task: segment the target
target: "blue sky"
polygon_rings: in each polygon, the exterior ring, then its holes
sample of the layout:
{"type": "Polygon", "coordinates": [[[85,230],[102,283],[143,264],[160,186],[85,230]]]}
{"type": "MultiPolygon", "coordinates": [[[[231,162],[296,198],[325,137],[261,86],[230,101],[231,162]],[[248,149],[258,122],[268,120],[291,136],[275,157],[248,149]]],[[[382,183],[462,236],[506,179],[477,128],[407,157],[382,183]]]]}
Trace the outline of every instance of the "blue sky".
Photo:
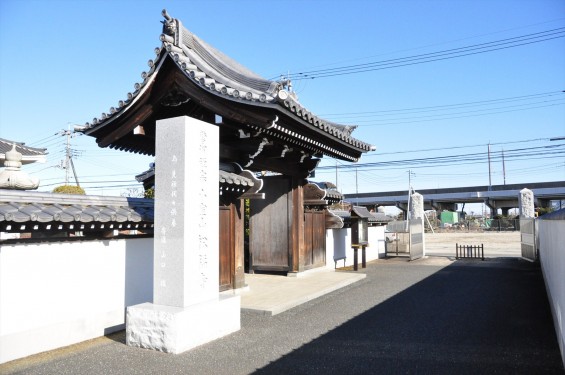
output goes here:
{"type": "MultiPolygon", "coordinates": [[[[41,191],[48,191],[64,182],[66,172],[56,166],[62,161],[65,137],[56,134],[74,124],[84,124],[124,99],[147,68],[147,61],[154,57],[154,48],[159,46],[163,8],[201,38],[265,78],[314,70],[337,68],[416,56],[524,36],[565,28],[565,0],[337,1],[50,1],[1,0],[0,5],[0,137],[48,149],[48,162],[23,167],[42,180],[41,191]]],[[[565,39],[557,30],[554,39],[473,55],[399,67],[311,79],[294,79],[293,86],[302,104],[323,118],[346,124],[359,124],[353,135],[377,147],[377,151],[364,155],[356,169],[346,169],[334,160],[325,157],[321,165],[335,168],[317,171],[316,180],[336,181],[343,193],[408,189],[408,170],[413,170],[412,184],[415,189],[489,184],[487,144],[491,143],[491,183],[497,184],[565,180],[565,141],[549,141],[549,138],[565,136],[565,71],[565,39]],[[447,157],[440,162],[430,163],[430,158],[447,157]],[[396,162],[366,167],[365,163],[396,162]],[[504,174],[501,156],[505,153],[504,174]]],[[[78,178],[89,194],[120,195],[129,187],[140,187],[132,177],[146,169],[152,158],[98,148],[91,137],[81,136],[72,139],[78,178]]]]}

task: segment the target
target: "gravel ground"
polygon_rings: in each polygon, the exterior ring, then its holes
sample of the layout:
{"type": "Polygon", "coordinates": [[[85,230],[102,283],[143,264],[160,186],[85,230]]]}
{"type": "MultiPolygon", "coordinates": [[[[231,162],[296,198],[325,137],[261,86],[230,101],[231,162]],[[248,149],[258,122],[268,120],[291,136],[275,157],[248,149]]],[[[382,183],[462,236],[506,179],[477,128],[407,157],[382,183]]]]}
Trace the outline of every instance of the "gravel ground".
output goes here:
{"type": "Polygon", "coordinates": [[[454,257],[456,244],[463,245],[479,245],[483,244],[484,248],[485,257],[489,258],[498,257],[521,257],[520,232],[462,232],[434,233],[425,233],[426,254],[432,256],[447,256],[454,257]]]}

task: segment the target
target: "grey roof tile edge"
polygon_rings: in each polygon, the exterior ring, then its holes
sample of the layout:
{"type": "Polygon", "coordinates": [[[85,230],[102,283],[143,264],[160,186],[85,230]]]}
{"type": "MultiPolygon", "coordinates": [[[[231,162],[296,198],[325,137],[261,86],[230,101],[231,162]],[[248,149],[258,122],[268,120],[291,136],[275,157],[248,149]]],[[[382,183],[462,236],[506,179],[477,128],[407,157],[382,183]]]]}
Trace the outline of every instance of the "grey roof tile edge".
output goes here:
{"type": "Polygon", "coordinates": [[[4,202],[45,203],[49,203],[67,205],[95,205],[118,206],[127,206],[131,205],[140,206],[153,206],[153,200],[151,199],[126,197],[110,196],[84,195],[60,194],[44,192],[11,190],[7,189],[0,189],[0,203],[4,202]]]}
{"type": "Polygon", "coordinates": [[[136,223],[143,222],[152,222],[154,218],[154,201],[150,199],[116,197],[86,196],[33,192],[15,192],[0,190],[0,222],[26,223],[31,222],[43,223],[56,222],[62,223],[77,222],[87,223],[96,222],[102,223],[111,222],[123,223],[128,222],[136,223]]]}
{"type": "Polygon", "coordinates": [[[22,156],[43,156],[47,154],[46,148],[38,148],[27,146],[23,142],[19,142],[8,140],[0,137],[0,154],[4,154],[7,152],[12,150],[13,144],[17,145],[16,146],[16,151],[22,154],[22,156]]]}
{"type": "Polygon", "coordinates": [[[0,222],[25,223],[31,222],[44,223],[50,223],[54,222],[65,223],[71,223],[76,222],[85,224],[94,222],[105,223],[122,223],[129,222],[133,223],[146,222],[151,222],[154,220],[153,209],[138,212],[136,207],[116,207],[85,205],[86,206],[72,206],[68,207],[55,205],[51,203],[44,203],[33,205],[33,211],[28,210],[33,203],[23,203],[7,204],[0,203],[0,222]]]}

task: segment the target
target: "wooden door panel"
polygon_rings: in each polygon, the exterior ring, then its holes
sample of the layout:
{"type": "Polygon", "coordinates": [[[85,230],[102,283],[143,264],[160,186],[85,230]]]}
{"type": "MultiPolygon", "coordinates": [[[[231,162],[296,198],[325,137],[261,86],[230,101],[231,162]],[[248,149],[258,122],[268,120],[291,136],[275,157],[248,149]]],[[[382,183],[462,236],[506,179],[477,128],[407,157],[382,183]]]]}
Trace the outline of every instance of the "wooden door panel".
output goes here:
{"type": "Polygon", "coordinates": [[[314,243],[313,239],[314,233],[314,216],[312,212],[305,212],[304,217],[305,221],[304,222],[304,246],[303,263],[305,267],[310,267],[313,263],[313,247],[314,243]]]}
{"type": "Polygon", "coordinates": [[[232,283],[233,277],[232,262],[232,249],[231,226],[231,220],[230,209],[229,207],[221,206],[219,210],[219,285],[220,291],[231,289],[233,288],[232,283]]]}
{"type": "Polygon", "coordinates": [[[313,216],[313,224],[312,257],[312,261],[314,266],[321,266],[325,265],[326,258],[325,243],[325,217],[324,212],[316,212],[313,216]]]}
{"type": "Polygon", "coordinates": [[[290,181],[287,177],[281,176],[264,178],[264,186],[262,190],[265,194],[265,200],[252,200],[250,208],[251,213],[250,222],[250,241],[251,267],[254,269],[273,270],[279,270],[284,271],[289,269],[289,212],[290,208],[289,201],[290,181]]]}

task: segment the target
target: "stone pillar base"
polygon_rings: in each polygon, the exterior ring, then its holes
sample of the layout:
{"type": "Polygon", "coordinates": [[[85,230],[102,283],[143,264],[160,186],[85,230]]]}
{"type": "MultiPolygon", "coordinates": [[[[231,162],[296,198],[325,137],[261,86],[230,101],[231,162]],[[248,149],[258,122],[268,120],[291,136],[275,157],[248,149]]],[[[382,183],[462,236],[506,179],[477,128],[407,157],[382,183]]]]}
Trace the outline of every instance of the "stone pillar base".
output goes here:
{"type": "Polygon", "coordinates": [[[240,295],[227,296],[221,295],[218,300],[208,301],[182,308],[146,303],[128,307],[126,317],[126,343],[130,346],[156,350],[158,351],[177,354],[237,331],[240,329],[240,295]]]}

